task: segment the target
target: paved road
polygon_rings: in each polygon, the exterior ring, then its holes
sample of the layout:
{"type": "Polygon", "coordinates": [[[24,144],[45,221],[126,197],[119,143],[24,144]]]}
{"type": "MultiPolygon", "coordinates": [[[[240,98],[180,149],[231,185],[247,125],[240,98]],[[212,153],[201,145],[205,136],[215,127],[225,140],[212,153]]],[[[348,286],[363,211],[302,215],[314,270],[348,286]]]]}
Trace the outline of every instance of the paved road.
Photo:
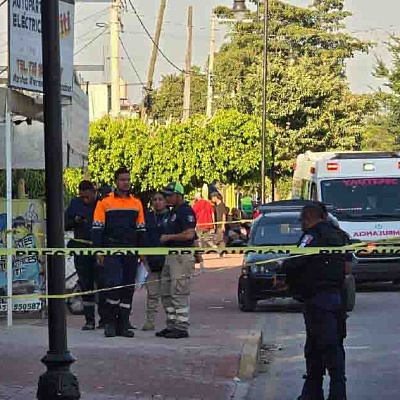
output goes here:
{"type": "MultiPolygon", "coordinates": [[[[357,293],[357,303],[356,308],[348,320],[348,337],[346,341],[347,359],[348,399],[377,400],[394,399],[400,399],[400,387],[399,383],[400,369],[400,288],[395,288],[389,284],[364,286],[361,293],[357,293]]],[[[294,400],[300,393],[303,381],[302,376],[305,370],[303,355],[303,347],[305,336],[303,319],[298,306],[284,301],[279,301],[274,305],[263,305],[260,309],[259,314],[268,315],[268,325],[264,326],[265,339],[273,348],[273,360],[268,369],[267,373],[259,377],[248,396],[248,400],[294,400]]]]}
{"type": "MultiPolygon", "coordinates": [[[[153,333],[137,331],[135,339],[105,339],[101,331],[81,332],[82,317],[69,317],[68,322],[68,340],[71,351],[78,360],[72,367],[79,377],[83,400],[125,400],[160,399],[178,400],[201,399],[206,400],[243,399],[247,388],[245,383],[237,381],[239,358],[246,335],[266,325],[268,314],[242,313],[238,310],[236,301],[237,277],[240,271],[239,267],[234,269],[210,270],[194,279],[191,301],[192,322],[190,339],[171,341],[154,337],[153,333]]],[[[15,327],[8,329],[0,323],[0,399],[25,400],[34,399],[38,378],[44,369],[39,360],[45,354],[47,339],[47,321],[16,321],[15,327]]],[[[132,321],[140,326],[143,322],[145,293],[142,289],[135,294],[132,321]]],[[[241,258],[225,257],[205,264],[208,268],[241,264],[241,258]]],[[[164,324],[162,311],[157,322],[158,328],[162,328],[164,324]]]]}

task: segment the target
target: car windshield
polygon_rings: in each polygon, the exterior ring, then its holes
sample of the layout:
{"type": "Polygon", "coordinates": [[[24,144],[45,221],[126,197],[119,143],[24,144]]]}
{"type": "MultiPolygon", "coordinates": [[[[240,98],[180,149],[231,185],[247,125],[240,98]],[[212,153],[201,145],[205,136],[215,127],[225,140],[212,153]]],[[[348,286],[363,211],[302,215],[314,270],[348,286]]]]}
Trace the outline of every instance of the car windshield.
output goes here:
{"type": "Polygon", "coordinates": [[[263,217],[258,224],[255,225],[251,234],[250,243],[255,246],[276,245],[296,245],[300,239],[302,235],[300,220],[295,218],[273,218],[263,217]]]}
{"type": "Polygon", "coordinates": [[[400,217],[400,178],[359,178],[355,179],[345,179],[321,181],[322,200],[335,206],[338,213],[345,214],[349,216],[395,216],[400,217]]]}

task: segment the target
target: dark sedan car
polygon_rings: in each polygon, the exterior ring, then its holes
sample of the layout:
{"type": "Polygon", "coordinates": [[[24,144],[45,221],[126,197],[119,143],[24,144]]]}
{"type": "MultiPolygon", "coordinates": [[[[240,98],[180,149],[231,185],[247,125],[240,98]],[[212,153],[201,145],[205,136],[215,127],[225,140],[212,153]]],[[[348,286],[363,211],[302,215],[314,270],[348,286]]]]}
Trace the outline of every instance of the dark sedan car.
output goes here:
{"type": "MultiPolygon", "coordinates": [[[[238,283],[238,304],[241,311],[254,311],[258,301],[273,298],[284,298],[291,297],[285,282],[285,275],[282,270],[284,260],[290,262],[287,254],[249,254],[245,256],[243,268],[238,283]]],[[[292,201],[285,206],[283,201],[276,205],[272,204],[259,208],[263,212],[253,223],[248,243],[249,247],[266,246],[296,246],[302,235],[300,216],[301,209],[304,204],[300,201],[297,205],[292,201]]],[[[346,291],[348,312],[353,309],[355,301],[355,285],[353,276],[349,274],[346,278],[346,291]]],[[[329,219],[333,220],[333,216],[329,214],[329,219]]]]}

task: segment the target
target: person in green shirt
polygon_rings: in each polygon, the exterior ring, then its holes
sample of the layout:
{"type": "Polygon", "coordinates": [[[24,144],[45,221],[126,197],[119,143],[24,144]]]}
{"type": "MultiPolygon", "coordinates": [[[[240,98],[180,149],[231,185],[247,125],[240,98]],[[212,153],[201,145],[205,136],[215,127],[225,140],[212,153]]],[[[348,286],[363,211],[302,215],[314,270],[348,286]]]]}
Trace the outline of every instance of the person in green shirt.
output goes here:
{"type": "Polygon", "coordinates": [[[253,205],[252,200],[250,196],[248,196],[241,199],[241,206],[242,210],[247,216],[251,216],[253,212],[253,205]]]}

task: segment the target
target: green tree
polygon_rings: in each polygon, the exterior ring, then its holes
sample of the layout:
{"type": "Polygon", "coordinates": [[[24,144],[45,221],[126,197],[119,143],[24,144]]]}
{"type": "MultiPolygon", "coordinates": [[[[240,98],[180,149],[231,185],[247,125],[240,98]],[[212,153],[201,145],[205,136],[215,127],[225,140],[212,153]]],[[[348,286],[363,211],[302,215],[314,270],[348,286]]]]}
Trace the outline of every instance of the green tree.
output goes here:
{"type": "MultiPolygon", "coordinates": [[[[18,179],[24,179],[25,183],[25,191],[28,198],[33,199],[45,199],[45,176],[44,171],[36,170],[13,170],[12,177],[12,185],[13,197],[16,198],[18,190],[18,179]]],[[[6,171],[2,170],[0,172],[0,197],[6,197],[6,171]]]]}
{"type": "Polygon", "coordinates": [[[239,184],[254,177],[259,171],[261,150],[259,144],[260,130],[260,121],[254,116],[246,115],[234,110],[221,111],[209,122],[205,116],[194,116],[185,123],[172,123],[165,126],[147,125],[136,119],[113,119],[106,117],[92,124],[90,134],[89,171],[93,180],[102,184],[112,183],[114,171],[121,165],[125,165],[131,169],[134,189],[138,192],[160,188],[173,180],[180,180],[188,190],[192,190],[206,182],[217,180],[222,182],[239,184]]]}
{"type": "MultiPolygon", "coordinates": [[[[359,40],[341,31],[344,26],[343,20],[351,14],[343,10],[343,0],[315,0],[313,6],[308,8],[295,7],[278,0],[271,0],[270,5],[270,26],[268,47],[269,65],[267,92],[267,116],[274,128],[269,140],[268,149],[273,140],[276,148],[278,171],[281,175],[288,174],[293,160],[297,154],[307,149],[316,150],[340,149],[344,150],[359,149],[361,145],[364,117],[373,109],[373,100],[368,96],[359,96],[351,93],[345,74],[346,60],[359,51],[367,52],[371,44],[359,40]]],[[[215,88],[217,108],[227,109],[234,108],[244,113],[261,115],[262,99],[262,80],[263,24],[261,23],[235,24],[230,33],[230,41],[222,46],[216,57],[215,67],[216,83],[215,88]]]]}
{"type": "Polygon", "coordinates": [[[78,194],[78,188],[79,184],[84,178],[84,172],[82,168],[66,168],[63,173],[64,189],[64,202],[66,207],[72,198],[78,194]]]}
{"type": "Polygon", "coordinates": [[[392,135],[397,148],[400,141],[400,37],[395,36],[391,36],[387,46],[392,58],[391,67],[387,66],[382,59],[378,59],[378,61],[374,73],[375,76],[384,80],[384,84],[385,90],[381,90],[377,93],[380,103],[380,126],[385,128],[391,136],[392,135]]]}
{"type": "Polygon", "coordinates": [[[399,147],[396,143],[395,137],[388,128],[387,123],[387,119],[384,117],[379,117],[367,121],[363,135],[362,146],[362,150],[367,151],[389,151],[394,150],[399,147]]]}
{"type": "MultiPolygon", "coordinates": [[[[178,121],[182,119],[183,105],[183,101],[185,73],[165,75],[163,75],[160,87],[153,93],[153,101],[151,115],[155,120],[162,123],[171,118],[178,121]]],[[[191,74],[191,99],[190,108],[191,114],[201,114],[205,113],[207,96],[207,78],[205,74],[201,73],[200,68],[193,66],[191,74]]]]}
{"type": "Polygon", "coordinates": [[[90,129],[89,156],[89,171],[92,179],[100,184],[112,184],[114,179],[114,171],[123,165],[127,166],[131,169],[132,175],[133,185],[135,189],[140,189],[144,172],[150,165],[152,161],[143,156],[144,152],[149,140],[149,135],[148,126],[138,119],[132,118],[119,118],[115,119],[106,117],[91,124],[90,129]]]}

